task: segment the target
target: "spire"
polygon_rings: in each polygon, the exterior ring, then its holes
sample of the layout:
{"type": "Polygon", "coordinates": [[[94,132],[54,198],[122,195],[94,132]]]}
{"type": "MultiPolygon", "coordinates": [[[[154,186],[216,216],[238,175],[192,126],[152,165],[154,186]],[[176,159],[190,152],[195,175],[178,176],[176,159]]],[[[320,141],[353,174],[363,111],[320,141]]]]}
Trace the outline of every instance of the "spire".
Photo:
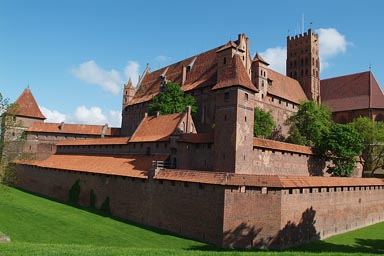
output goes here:
{"type": "Polygon", "coordinates": [[[9,114],[13,114],[19,116],[31,117],[33,118],[45,120],[46,118],[42,113],[30,89],[27,87],[14,103],[15,105],[15,109],[12,109],[9,113],[9,114]]]}
{"type": "Polygon", "coordinates": [[[133,86],[131,78],[130,77],[126,85],[124,85],[130,88],[134,87],[133,86]]]}
{"type": "Polygon", "coordinates": [[[264,60],[258,53],[256,53],[253,59],[253,62],[261,62],[268,66],[269,66],[269,63],[264,60]]]}

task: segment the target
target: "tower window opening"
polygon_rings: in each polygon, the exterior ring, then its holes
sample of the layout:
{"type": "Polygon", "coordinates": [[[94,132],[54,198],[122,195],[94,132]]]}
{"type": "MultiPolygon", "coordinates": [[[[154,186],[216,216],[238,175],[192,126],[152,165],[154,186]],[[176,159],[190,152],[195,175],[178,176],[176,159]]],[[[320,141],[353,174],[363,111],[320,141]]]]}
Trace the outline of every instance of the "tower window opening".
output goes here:
{"type": "Polygon", "coordinates": [[[224,57],[223,62],[223,64],[226,64],[226,57],[224,57]]]}
{"type": "Polygon", "coordinates": [[[229,100],[229,92],[225,92],[224,95],[224,100],[227,101],[229,100]]]}
{"type": "Polygon", "coordinates": [[[244,96],[245,101],[248,101],[248,93],[245,93],[244,96]]]}

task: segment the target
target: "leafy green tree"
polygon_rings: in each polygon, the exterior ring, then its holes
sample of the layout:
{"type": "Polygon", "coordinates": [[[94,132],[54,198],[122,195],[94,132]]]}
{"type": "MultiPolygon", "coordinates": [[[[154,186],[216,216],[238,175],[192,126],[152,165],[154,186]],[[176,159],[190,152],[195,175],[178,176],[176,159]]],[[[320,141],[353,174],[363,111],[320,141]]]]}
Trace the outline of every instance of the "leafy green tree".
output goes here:
{"type": "Polygon", "coordinates": [[[149,115],[155,115],[157,111],[162,115],[168,114],[179,113],[184,111],[187,106],[191,106],[191,113],[196,115],[197,110],[196,103],[194,97],[189,95],[185,96],[183,91],[178,84],[170,82],[169,81],[166,85],[165,89],[152,99],[152,103],[149,105],[148,109],[149,115]]]}
{"type": "Polygon", "coordinates": [[[352,123],[355,129],[359,132],[363,139],[363,145],[364,147],[360,156],[360,161],[363,166],[363,173],[369,176],[373,176],[376,171],[384,167],[384,122],[376,122],[366,117],[357,117],[352,123]]]}
{"type": "Polygon", "coordinates": [[[0,91],[0,183],[11,184],[16,183],[16,178],[14,172],[15,165],[14,165],[13,161],[17,159],[21,159],[23,155],[22,149],[24,145],[25,139],[23,132],[22,126],[22,122],[17,120],[16,116],[17,112],[17,104],[10,104],[8,98],[4,98],[0,91]]]}
{"type": "Polygon", "coordinates": [[[254,110],[254,136],[257,137],[267,137],[271,135],[272,134],[275,127],[276,126],[272,115],[270,111],[268,112],[267,112],[262,109],[258,107],[257,106],[254,110]]]}
{"type": "Polygon", "coordinates": [[[306,139],[302,136],[297,126],[295,125],[291,125],[290,130],[290,135],[286,140],[286,142],[294,144],[302,145],[306,145],[305,144],[306,139]]]}
{"type": "Polygon", "coordinates": [[[350,176],[353,172],[353,170],[357,161],[356,157],[360,155],[363,147],[362,144],[362,137],[351,124],[338,124],[334,123],[327,132],[317,147],[323,153],[327,160],[333,163],[333,166],[329,166],[327,171],[334,176],[350,176]]]}
{"type": "Polygon", "coordinates": [[[291,136],[288,140],[295,142],[299,144],[303,144],[309,146],[315,146],[321,141],[323,136],[328,132],[330,127],[332,123],[331,118],[331,113],[329,109],[324,105],[319,104],[313,101],[306,101],[301,104],[297,112],[288,118],[287,123],[291,125],[291,136]],[[292,132],[294,132],[294,137],[292,137],[292,132]]]}

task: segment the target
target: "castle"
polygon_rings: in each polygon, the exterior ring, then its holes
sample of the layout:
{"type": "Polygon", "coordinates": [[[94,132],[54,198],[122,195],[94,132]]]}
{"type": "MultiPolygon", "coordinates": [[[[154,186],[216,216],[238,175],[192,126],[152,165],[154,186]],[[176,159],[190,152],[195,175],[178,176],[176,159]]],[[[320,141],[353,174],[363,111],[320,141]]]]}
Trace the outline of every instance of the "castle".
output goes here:
{"type": "Polygon", "coordinates": [[[322,238],[381,221],[384,217],[384,179],[342,178],[324,177],[325,162],[308,147],[253,137],[254,108],[258,106],[271,112],[278,126],[279,138],[287,136],[289,130],[284,121],[296,111],[301,101],[312,100],[330,105],[334,109],[333,116],[338,122],[348,122],[361,114],[377,121],[384,121],[384,96],[372,73],[368,72],[324,80],[320,80],[320,66],[317,35],[309,29],[307,33],[287,38],[287,76],[268,68],[268,62],[258,54],[251,58],[248,39],[243,33],[234,41],[152,72],[147,67],[135,88],[130,80],[124,87],[121,130],[102,126],[85,126],[64,124],[47,124],[32,97],[19,98],[20,110],[18,117],[37,119],[26,129],[27,135],[25,150],[36,154],[36,161],[19,162],[16,172],[19,178],[18,187],[66,202],[71,186],[78,182],[81,188],[79,203],[85,206],[91,206],[90,193],[94,196],[97,209],[108,198],[112,214],[124,218],[225,247],[267,247],[280,249],[304,242],[322,238]],[[199,113],[193,118],[189,107],[182,113],[160,116],[147,116],[148,105],[168,81],[180,84],[182,90],[196,99],[199,113]],[[25,115],[23,108],[24,104],[34,113],[25,115]]]}

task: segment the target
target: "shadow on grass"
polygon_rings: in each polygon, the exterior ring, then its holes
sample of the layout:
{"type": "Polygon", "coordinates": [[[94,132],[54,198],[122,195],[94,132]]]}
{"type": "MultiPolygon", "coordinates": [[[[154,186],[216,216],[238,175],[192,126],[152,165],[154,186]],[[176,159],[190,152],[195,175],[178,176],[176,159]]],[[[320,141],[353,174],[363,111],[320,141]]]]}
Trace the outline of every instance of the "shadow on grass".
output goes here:
{"type": "Polygon", "coordinates": [[[318,241],[291,248],[286,251],[302,252],[323,253],[327,252],[342,253],[359,253],[380,254],[384,254],[384,239],[364,239],[356,238],[354,245],[349,245],[335,244],[324,241],[318,241]]]}

